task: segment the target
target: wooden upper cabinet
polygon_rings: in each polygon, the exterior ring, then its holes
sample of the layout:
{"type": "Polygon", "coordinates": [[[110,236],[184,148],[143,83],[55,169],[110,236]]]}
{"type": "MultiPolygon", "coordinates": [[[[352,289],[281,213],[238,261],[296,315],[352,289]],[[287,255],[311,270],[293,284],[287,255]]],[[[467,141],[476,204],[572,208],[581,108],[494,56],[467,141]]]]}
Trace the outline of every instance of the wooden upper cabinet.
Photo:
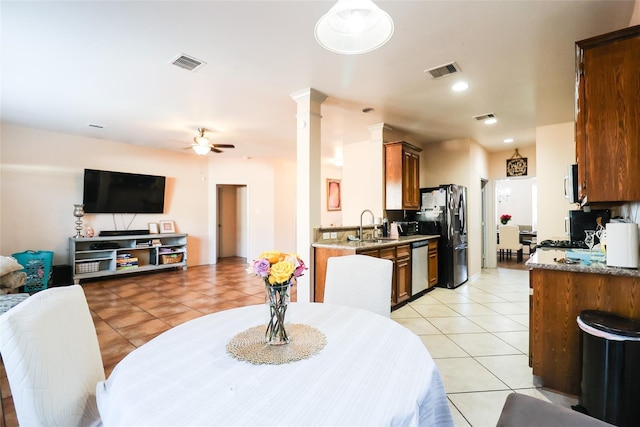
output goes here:
{"type": "Polygon", "coordinates": [[[576,115],[575,119],[576,155],[578,166],[579,195],[583,203],[626,201],[640,201],[640,185],[636,185],[640,177],[640,92],[640,26],[635,26],[611,33],[577,42],[576,47],[576,115]]]}
{"type": "Polygon", "coordinates": [[[420,207],[419,153],[421,149],[403,141],[389,142],[384,144],[385,156],[385,209],[400,210],[405,209],[418,210],[420,207]]]}

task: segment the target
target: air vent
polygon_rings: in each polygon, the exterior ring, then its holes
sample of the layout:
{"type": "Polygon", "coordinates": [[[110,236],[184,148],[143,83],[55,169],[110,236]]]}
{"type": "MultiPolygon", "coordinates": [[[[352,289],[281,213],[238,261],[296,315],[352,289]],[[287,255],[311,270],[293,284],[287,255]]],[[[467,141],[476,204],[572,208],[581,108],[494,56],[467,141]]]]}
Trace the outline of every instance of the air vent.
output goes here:
{"type": "Polygon", "coordinates": [[[495,115],[492,113],[487,113],[489,114],[477,115],[479,116],[474,116],[475,119],[479,121],[483,121],[491,118],[495,118],[495,115]]]}
{"type": "Polygon", "coordinates": [[[438,78],[459,72],[461,72],[461,69],[457,63],[454,62],[425,70],[427,72],[434,78],[438,78]]]}
{"type": "Polygon", "coordinates": [[[202,61],[186,55],[182,54],[173,59],[172,59],[170,63],[186,70],[191,71],[195,71],[205,65],[207,64],[202,61]]]}

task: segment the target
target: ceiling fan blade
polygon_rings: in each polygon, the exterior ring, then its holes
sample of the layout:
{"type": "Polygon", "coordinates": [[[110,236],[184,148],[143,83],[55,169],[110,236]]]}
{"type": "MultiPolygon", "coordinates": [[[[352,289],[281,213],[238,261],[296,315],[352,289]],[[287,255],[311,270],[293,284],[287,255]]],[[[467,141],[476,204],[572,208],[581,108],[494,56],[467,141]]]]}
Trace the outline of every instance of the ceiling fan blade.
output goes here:
{"type": "Polygon", "coordinates": [[[218,149],[214,147],[211,147],[211,151],[217,153],[222,153],[223,151],[218,149]]]}
{"type": "Polygon", "coordinates": [[[213,147],[218,148],[227,148],[231,149],[236,147],[232,144],[212,144],[213,147]]]}

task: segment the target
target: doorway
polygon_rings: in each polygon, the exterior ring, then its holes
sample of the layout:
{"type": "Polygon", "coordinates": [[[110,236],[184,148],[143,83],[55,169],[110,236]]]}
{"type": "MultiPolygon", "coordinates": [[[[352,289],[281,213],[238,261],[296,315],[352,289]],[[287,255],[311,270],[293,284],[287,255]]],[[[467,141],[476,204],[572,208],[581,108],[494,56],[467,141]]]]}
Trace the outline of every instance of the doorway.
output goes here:
{"type": "Polygon", "coordinates": [[[217,199],[217,259],[221,258],[238,257],[247,258],[248,249],[247,204],[247,189],[246,185],[216,185],[217,199]]]}

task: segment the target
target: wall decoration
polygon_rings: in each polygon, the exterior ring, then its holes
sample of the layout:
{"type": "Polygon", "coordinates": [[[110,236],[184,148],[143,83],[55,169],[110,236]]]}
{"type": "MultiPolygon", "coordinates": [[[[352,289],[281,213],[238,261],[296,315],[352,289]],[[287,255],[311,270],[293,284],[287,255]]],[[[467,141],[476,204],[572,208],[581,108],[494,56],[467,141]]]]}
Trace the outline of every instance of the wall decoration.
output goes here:
{"type": "Polygon", "coordinates": [[[162,220],[159,222],[160,228],[160,233],[175,233],[175,224],[173,220],[162,220]]]}
{"type": "Polygon", "coordinates": [[[528,172],[528,165],[527,158],[524,158],[519,154],[516,148],[515,152],[511,158],[506,160],[506,177],[517,176],[526,176],[528,172]]]}
{"type": "Polygon", "coordinates": [[[327,179],[327,211],[341,211],[341,181],[336,179],[327,179]]]}
{"type": "Polygon", "coordinates": [[[159,224],[155,222],[151,222],[149,223],[148,224],[148,228],[149,234],[157,234],[160,232],[159,225],[159,224]]]}

